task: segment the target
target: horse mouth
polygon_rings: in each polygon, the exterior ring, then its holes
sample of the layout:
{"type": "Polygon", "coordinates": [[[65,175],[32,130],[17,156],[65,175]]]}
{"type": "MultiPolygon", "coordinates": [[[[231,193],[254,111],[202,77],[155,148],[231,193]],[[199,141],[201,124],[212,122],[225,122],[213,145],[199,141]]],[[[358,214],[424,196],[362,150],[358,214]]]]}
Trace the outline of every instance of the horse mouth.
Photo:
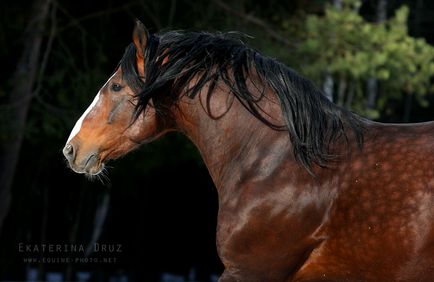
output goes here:
{"type": "Polygon", "coordinates": [[[96,154],[92,154],[85,161],[83,166],[79,167],[72,164],[70,164],[70,168],[75,172],[81,174],[85,174],[89,176],[95,176],[101,173],[104,169],[104,164],[96,154]]]}

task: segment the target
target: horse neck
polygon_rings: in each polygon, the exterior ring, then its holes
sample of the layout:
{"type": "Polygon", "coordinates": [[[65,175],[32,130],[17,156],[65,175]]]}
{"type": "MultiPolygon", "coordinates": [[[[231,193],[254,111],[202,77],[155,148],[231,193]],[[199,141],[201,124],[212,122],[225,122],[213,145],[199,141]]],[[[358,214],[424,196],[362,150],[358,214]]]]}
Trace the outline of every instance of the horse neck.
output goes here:
{"type": "MultiPolygon", "coordinates": [[[[206,88],[193,99],[183,97],[179,103],[175,117],[178,129],[191,139],[201,153],[202,157],[219,192],[229,186],[233,186],[235,181],[249,177],[250,168],[255,165],[272,166],[273,158],[271,152],[280,152],[274,157],[282,159],[282,155],[295,162],[290,152],[291,148],[287,132],[273,130],[255,117],[224,87],[216,87],[215,92],[208,96],[206,88]]],[[[262,100],[261,108],[267,113],[270,120],[279,124],[283,124],[280,105],[268,97],[262,100]]]]}

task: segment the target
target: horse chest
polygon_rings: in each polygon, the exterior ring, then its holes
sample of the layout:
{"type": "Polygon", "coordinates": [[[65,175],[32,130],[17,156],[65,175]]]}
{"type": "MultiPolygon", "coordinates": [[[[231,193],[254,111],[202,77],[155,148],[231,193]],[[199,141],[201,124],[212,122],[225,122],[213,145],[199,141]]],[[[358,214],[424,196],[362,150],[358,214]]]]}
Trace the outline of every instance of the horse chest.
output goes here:
{"type": "Polygon", "coordinates": [[[286,192],[275,194],[271,193],[255,200],[241,197],[236,204],[220,203],[217,233],[217,243],[219,255],[226,268],[225,275],[233,275],[230,280],[237,278],[242,281],[284,281],[291,277],[305,261],[312,250],[320,243],[320,239],[315,239],[312,235],[322,220],[322,211],[318,209],[316,205],[305,204],[301,206],[293,203],[286,192]]]}

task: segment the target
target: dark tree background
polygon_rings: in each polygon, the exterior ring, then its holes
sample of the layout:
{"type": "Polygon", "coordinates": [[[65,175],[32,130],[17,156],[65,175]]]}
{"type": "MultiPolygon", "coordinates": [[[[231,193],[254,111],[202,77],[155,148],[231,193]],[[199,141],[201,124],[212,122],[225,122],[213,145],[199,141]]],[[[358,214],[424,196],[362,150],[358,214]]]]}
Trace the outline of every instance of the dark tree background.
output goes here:
{"type": "MultiPolygon", "coordinates": [[[[369,117],[393,122],[433,120],[432,76],[434,64],[431,46],[434,42],[434,4],[428,0],[406,1],[401,0],[329,1],[322,0],[268,1],[238,0],[234,1],[140,0],[117,1],[113,0],[79,1],[59,0],[16,0],[0,2],[0,233],[0,280],[23,281],[32,272],[37,280],[48,280],[50,273],[61,273],[61,280],[78,280],[77,272],[88,272],[91,281],[105,281],[112,277],[126,277],[131,281],[178,281],[183,278],[193,281],[209,281],[221,274],[222,266],[216,253],[215,238],[217,207],[217,194],[206,169],[193,145],[180,134],[171,134],[111,164],[108,180],[91,181],[70,171],[63,158],[61,150],[75,122],[114,69],[130,41],[135,18],[139,19],[153,32],[175,29],[219,31],[237,30],[253,36],[245,40],[268,56],[276,57],[302,73],[321,73],[319,86],[338,100],[346,90],[352,102],[341,104],[369,117]],[[309,42],[304,31],[309,16],[324,17],[326,9],[345,10],[351,5],[367,24],[380,24],[388,20],[400,6],[406,4],[409,8],[409,16],[406,22],[410,36],[424,38],[427,62],[432,64],[432,74],[419,70],[413,77],[427,76],[428,85],[420,91],[394,88],[393,75],[384,79],[384,72],[343,80],[341,74],[311,64],[318,58],[307,55],[305,42],[309,42]],[[112,251],[87,253],[87,258],[103,259],[114,258],[112,262],[46,262],[44,258],[86,257],[85,252],[26,250],[23,246],[59,245],[94,246],[121,246],[121,252],[112,251]],[[359,88],[348,87],[356,78],[359,88]]],[[[328,50],[316,50],[315,55],[328,50]]]]}

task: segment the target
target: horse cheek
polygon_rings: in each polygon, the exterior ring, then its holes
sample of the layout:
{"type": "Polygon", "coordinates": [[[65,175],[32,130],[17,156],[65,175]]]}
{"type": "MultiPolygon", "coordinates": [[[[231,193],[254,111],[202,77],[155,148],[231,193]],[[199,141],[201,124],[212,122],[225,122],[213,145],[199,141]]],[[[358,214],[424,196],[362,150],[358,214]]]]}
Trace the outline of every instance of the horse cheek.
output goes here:
{"type": "Polygon", "coordinates": [[[146,113],[142,113],[138,118],[131,126],[129,130],[130,139],[134,140],[141,143],[147,141],[145,140],[151,139],[158,134],[157,125],[157,120],[154,108],[149,107],[146,109],[146,113]]]}

